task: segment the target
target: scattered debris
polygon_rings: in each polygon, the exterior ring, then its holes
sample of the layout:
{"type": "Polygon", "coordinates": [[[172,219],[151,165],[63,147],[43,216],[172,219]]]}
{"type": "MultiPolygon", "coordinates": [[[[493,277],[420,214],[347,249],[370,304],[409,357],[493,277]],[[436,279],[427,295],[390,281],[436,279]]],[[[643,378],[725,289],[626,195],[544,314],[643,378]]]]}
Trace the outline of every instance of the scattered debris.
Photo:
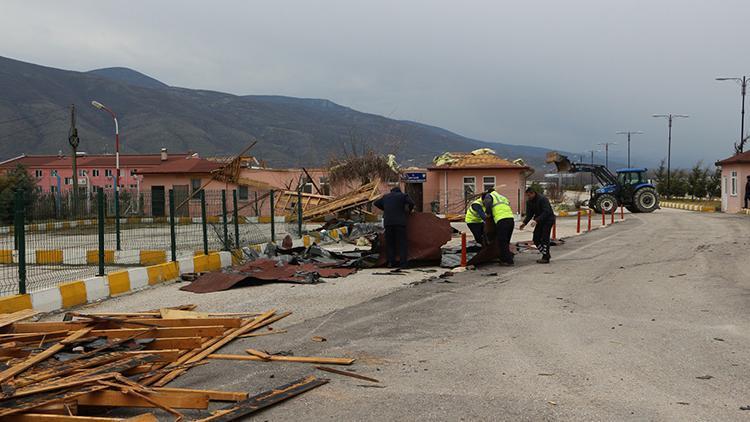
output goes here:
{"type": "Polygon", "coordinates": [[[552,373],[540,373],[537,375],[542,376],[553,376],[556,374],[552,373]]]}
{"type": "Polygon", "coordinates": [[[327,367],[321,366],[316,366],[316,369],[342,375],[360,379],[368,381],[375,383],[379,383],[379,380],[361,375],[354,372],[349,371],[345,371],[327,367]]]}
{"type": "Polygon", "coordinates": [[[696,379],[704,380],[708,380],[714,378],[713,376],[709,375],[705,375],[701,376],[696,376],[696,379]]]}
{"type": "Polygon", "coordinates": [[[313,336],[311,339],[316,342],[324,342],[328,340],[324,337],[320,336],[313,336]]]}
{"type": "Polygon", "coordinates": [[[739,409],[745,411],[746,411],[750,410],[750,405],[745,405],[747,406],[740,406],[739,409]]]}
{"type": "Polygon", "coordinates": [[[726,341],[722,338],[714,337],[713,340],[721,342],[722,342],[726,341]]]}

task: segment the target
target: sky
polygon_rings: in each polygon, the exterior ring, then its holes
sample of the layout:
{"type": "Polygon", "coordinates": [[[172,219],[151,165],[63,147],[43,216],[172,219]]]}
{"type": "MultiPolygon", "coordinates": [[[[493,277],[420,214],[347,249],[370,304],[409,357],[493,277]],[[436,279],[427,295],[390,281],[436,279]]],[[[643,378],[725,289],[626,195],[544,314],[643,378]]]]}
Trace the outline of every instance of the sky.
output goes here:
{"type": "Polygon", "coordinates": [[[3,0],[0,10],[0,55],[43,65],[81,71],[114,66],[130,67],[171,85],[243,94],[270,94],[327,99],[363,111],[440,126],[463,135],[487,141],[547,147],[580,153],[598,149],[601,142],[618,142],[610,149],[611,159],[625,159],[627,139],[616,131],[641,130],[632,140],[633,162],[651,165],[667,156],[667,122],[651,115],[673,113],[691,116],[674,122],[672,160],[674,166],[690,166],[701,159],[706,165],[730,155],[740,135],[740,87],[733,82],[715,82],[716,77],[750,75],[749,0],[638,0],[455,1],[432,0],[310,0],[242,1],[131,0],[127,2],[85,1],[3,0]]]}

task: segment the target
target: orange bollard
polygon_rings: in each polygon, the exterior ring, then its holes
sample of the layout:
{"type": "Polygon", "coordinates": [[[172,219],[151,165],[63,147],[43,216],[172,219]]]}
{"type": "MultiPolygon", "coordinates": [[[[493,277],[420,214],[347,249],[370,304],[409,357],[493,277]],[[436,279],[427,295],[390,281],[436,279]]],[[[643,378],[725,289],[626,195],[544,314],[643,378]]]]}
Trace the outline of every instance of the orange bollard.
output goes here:
{"type": "Polygon", "coordinates": [[[602,220],[602,226],[605,226],[606,224],[606,212],[603,210],[601,210],[602,220]]]}
{"type": "Polygon", "coordinates": [[[592,211],[589,209],[587,213],[588,215],[588,226],[587,231],[591,231],[592,229],[592,211]]]}
{"type": "Polygon", "coordinates": [[[621,220],[624,220],[624,208],[621,204],[620,210],[620,214],[621,220]]]}
{"type": "Polygon", "coordinates": [[[615,221],[615,213],[616,209],[614,207],[611,212],[611,223],[612,225],[615,221]]]}
{"type": "Polygon", "coordinates": [[[578,210],[577,215],[577,229],[576,233],[580,233],[581,219],[581,212],[582,211],[578,210]]]}
{"type": "Polygon", "coordinates": [[[557,223],[553,224],[552,231],[552,240],[556,240],[556,224],[557,223]]]}
{"type": "Polygon", "coordinates": [[[466,237],[466,233],[462,233],[461,236],[461,262],[460,266],[462,267],[466,267],[467,265],[467,248],[466,237]]]}

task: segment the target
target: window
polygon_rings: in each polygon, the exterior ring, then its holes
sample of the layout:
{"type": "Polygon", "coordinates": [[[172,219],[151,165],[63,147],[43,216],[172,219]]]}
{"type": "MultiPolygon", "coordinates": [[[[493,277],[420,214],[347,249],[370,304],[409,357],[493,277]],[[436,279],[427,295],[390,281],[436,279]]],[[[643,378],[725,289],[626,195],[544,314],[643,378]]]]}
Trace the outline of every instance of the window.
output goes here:
{"type": "Polygon", "coordinates": [[[302,192],[305,193],[312,194],[313,192],[313,186],[312,181],[309,177],[305,176],[304,181],[302,187],[302,192]]]}
{"type": "Polygon", "coordinates": [[[43,176],[43,170],[41,170],[37,169],[36,171],[35,169],[35,177],[40,178],[43,176]]]}
{"type": "Polygon", "coordinates": [[[50,186],[50,192],[55,193],[57,191],[57,187],[53,185],[54,186],[50,186]]]}
{"type": "Polygon", "coordinates": [[[67,176],[64,180],[64,184],[66,185],[70,185],[72,182],[72,178],[68,177],[67,176]]]}
{"type": "Polygon", "coordinates": [[[329,178],[326,176],[321,176],[319,179],[319,187],[322,195],[330,195],[330,187],[329,178]]]}
{"type": "Polygon", "coordinates": [[[482,191],[485,192],[489,190],[490,189],[495,187],[496,180],[495,176],[484,176],[483,179],[483,186],[482,191]]]}
{"type": "Polygon", "coordinates": [[[130,175],[133,176],[135,176],[137,171],[136,169],[131,169],[130,171],[130,175]]]}
{"type": "Polygon", "coordinates": [[[113,174],[111,169],[105,169],[105,177],[112,177],[112,173],[113,174]]]}
{"type": "Polygon", "coordinates": [[[50,171],[51,176],[55,177],[59,175],[58,174],[57,170],[54,170],[54,169],[50,171]]]}
{"type": "Polygon", "coordinates": [[[84,169],[80,169],[79,172],[79,176],[83,177],[87,176],[87,171],[84,169]]]}
{"type": "Polygon", "coordinates": [[[92,172],[92,176],[94,177],[98,177],[99,175],[99,170],[97,169],[93,169],[92,172]]]}
{"type": "Polygon", "coordinates": [[[730,195],[733,196],[737,196],[738,192],[737,179],[737,172],[732,170],[731,175],[731,188],[730,195]]]}
{"type": "Polygon", "coordinates": [[[464,198],[466,199],[474,196],[476,188],[476,178],[472,176],[468,177],[463,177],[463,190],[464,198]]]}
{"type": "MultiPolygon", "coordinates": [[[[190,179],[191,189],[191,193],[195,193],[201,190],[201,179],[190,179]]],[[[192,198],[195,199],[199,199],[196,197],[192,198]]]]}
{"type": "Polygon", "coordinates": [[[239,200],[248,200],[249,196],[248,187],[246,186],[239,186],[238,192],[238,196],[239,200]]]}
{"type": "Polygon", "coordinates": [[[128,186],[132,189],[136,189],[137,187],[137,185],[135,184],[131,184],[128,186]]]}

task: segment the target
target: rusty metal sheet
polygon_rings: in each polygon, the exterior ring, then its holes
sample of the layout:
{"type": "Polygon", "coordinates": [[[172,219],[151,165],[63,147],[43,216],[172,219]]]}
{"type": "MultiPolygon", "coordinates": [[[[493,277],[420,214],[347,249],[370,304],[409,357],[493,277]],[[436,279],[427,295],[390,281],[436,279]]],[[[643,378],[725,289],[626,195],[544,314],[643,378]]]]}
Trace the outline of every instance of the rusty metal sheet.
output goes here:
{"type": "MultiPolygon", "coordinates": [[[[407,231],[408,257],[409,261],[424,262],[429,261],[436,262],[440,262],[442,254],[441,247],[451,240],[453,231],[449,221],[438,217],[431,213],[412,213],[407,222],[407,231]]],[[[384,235],[379,235],[380,255],[376,266],[384,266],[386,263],[386,253],[384,235]]]]}

